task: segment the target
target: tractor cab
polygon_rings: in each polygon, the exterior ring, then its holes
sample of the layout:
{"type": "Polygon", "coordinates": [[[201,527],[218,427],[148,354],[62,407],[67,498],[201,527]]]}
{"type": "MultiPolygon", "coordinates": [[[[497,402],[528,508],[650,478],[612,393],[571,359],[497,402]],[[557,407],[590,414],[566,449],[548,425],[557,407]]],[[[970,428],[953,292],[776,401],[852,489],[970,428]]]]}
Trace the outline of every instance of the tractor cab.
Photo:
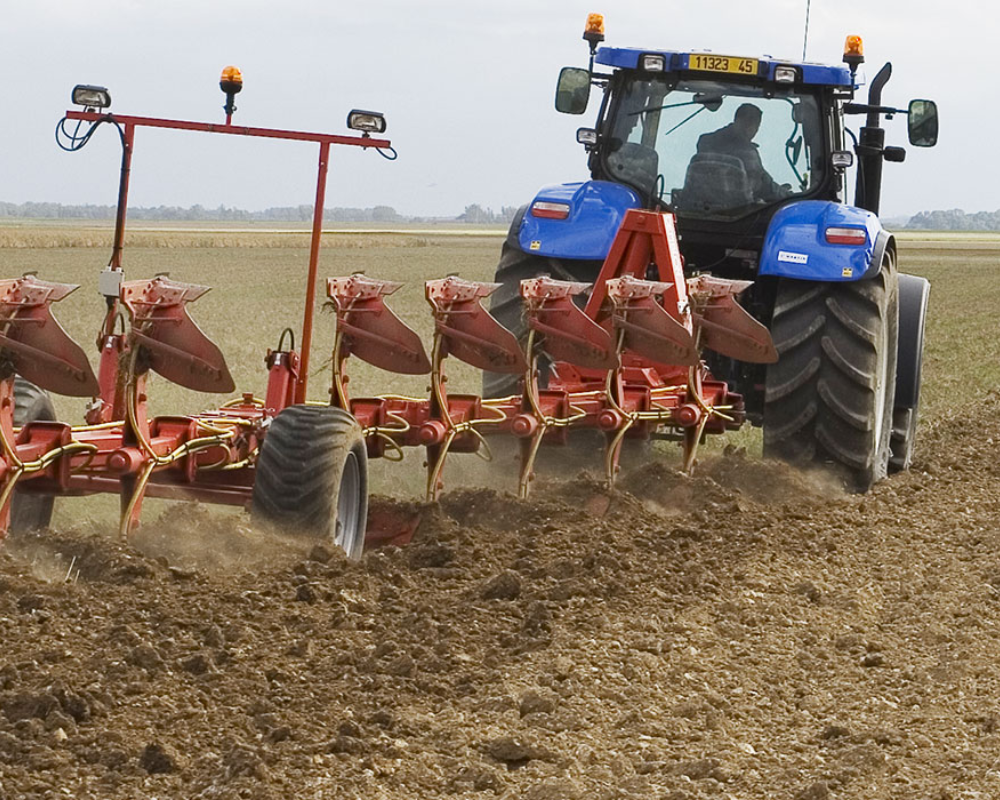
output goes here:
{"type": "Polygon", "coordinates": [[[842,192],[842,171],[831,163],[831,153],[842,149],[836,94],[851,84],[848,70],[781,64],[781,83],[770,77],[779,65],[768,60],[604,48],[597,55],[598,62],[619,68],[609,77],[606,100],[591,150],[591,168],[596,178],[631,186],[649,207],[668,207],[684,218],[725,221],[756,215],[789,199],[838,199],[842,192]]]}

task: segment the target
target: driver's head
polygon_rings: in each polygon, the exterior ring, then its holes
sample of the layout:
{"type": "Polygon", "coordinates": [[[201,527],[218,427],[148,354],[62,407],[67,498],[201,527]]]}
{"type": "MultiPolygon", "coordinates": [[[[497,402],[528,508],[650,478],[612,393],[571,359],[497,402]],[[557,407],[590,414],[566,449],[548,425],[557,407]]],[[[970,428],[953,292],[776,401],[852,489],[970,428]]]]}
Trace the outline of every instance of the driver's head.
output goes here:
{"type": "Polygon", "coordinates": [[[755,105],[749,103],[745,103],[738,107],[734,117],[734,125],[749,139],[753,139],[760,127],[762,116],[761,110],[755,105]]]}

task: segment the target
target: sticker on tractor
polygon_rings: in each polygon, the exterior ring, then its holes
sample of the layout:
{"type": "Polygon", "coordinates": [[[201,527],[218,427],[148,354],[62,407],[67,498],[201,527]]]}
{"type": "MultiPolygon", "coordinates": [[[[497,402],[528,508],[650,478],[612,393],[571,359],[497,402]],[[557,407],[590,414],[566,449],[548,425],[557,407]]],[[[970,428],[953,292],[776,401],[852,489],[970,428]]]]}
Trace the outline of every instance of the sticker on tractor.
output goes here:
{"type": "Polygon", "coordinates": [[[535,251],[540,250],[541,244],[540,240],[531,240],[529,248],[530,250],[535,251]]]}
{"type": "Polygon", "coordinates": [[[847,278],[851,278],[853,275],[853,268],[849,267],[842,268],[842,277],[847,278]]]}
{"type": "Polygon", "coordinates": [[[785,251],[779,251],[777,257],[779,262],[780,261],[798,264],[806,264],[808,261],[808,254],[797,253],[785,251]]]}

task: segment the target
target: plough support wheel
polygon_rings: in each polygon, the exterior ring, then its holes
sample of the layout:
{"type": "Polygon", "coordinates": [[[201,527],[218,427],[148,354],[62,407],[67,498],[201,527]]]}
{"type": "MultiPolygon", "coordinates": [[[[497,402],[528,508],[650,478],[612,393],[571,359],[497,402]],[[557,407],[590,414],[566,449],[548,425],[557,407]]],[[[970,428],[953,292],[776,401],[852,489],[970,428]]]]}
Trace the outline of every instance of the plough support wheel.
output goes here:
{"type": "Polygon", "coordinates": [[[284,410],[272,421],[257,463],[252,503],[253,513],[291,532],[314,536],[341,547],[353,559],[360,558],[364,545],[368,503],[367,452],[362,431],[353,416],[342,409],[330,406],[295,405],[284,410]]]}
{"type": "MultiPolygon", "coordinates": [[[[21,492],[15,489],[11,506],[10,530],[14,532],[46,528],[50,523],[53,511],[54,497],[50,495],[32,494],[21,492]]],[[[36,386],[20,377],[16,377],[14,384],[15,409],[14,410],[14,427],[20,427],[30,422],[55,420],[55,411],[49,396],[36,386]]]]}

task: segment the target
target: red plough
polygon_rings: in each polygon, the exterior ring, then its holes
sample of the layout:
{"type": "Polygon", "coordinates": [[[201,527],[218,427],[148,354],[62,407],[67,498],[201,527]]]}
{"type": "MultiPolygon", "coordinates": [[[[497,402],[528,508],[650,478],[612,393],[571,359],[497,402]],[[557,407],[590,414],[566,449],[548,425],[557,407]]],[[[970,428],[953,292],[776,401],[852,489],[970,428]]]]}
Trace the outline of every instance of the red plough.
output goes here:
{"type": "Polygon", "coordinates": [[[692,469],[703,434],[738,429],[744,421],[742,400],[709,374],[699,354],[708,343],[719,352],[765,362],[777,358],[767,331],[732,300],[746,286],[705,276],[685,280],[673,259],[667,234],[674,222],[670,215],[630,210],[596,284],[605,298],[582,308],[573,300],[590,291],[591,285],[540,278],[525,280],[520,287],[530,332],[523,346],[480,305],[498,286],[451,278],[427,282],[426,293],[436,321],[430,360],[415,333],[394,315],[384,302],[399,286],[358,275],[328,280],[328,291],[337,313],[333,396],[336,404],[354,414],[368,437],[370,457],[421,445],[428,449],[428,498],[435,499],[442,488],[443,461],[449,452],[476,452],[487,446],[486,436],[512,435],[521,440],[520,495],[528,496],[538,450],[544,445],[565,445],[573,431],[592,430],[605,434],[605,473],[610,484],[615,481],[623,439],[672,434],[684,443],[684,469],[692,469]],[[369,398],[348,398],[346,360],[349,354],[394,373],[431,374],[431,397],[426,400],[389,395],[369,398]],[[522,395],[496,399],[447,394],[443,363],[448,355],[485,370],[524,374],[522,395]],[[677,283],[640,279],[634,273],[678,276],[677,283]]]}
{"type": "MultiPolygon", "coordinates": [[[[334,540],[350,553],[360,552],[367,506],[367,458],[401,459],[408,448],[423,448],[427,465],[426,495],[434,501],[442,490],[449,455],[474,453],[490,458],[489,439],[503,435],[520,441],[520,496],[528,496],[541,447],[566,445],[578,430],[604,434],[604,473],[609,484],[615,480],[625,439],[673,438],[683,445],[683,469],[692,469],[704,435],[738,429],[745,420],[742,399],[709,373],[700,355],[705,348],[747,361],[769,362],[777,358],[768,332],[734,301],[746,284],[703,276],[684,278],[671,214],[629,210],[594,286],[539,277],[520,283],[528,333],[522,342],[492,317],[482,304],[499,285],[451,277],[426,282],[425,295],[435,322],[430,348],[385,303],[401,285],[360,275],[327,279],[326,291],[335,312],[329,402],[307,403],[306,390],[327,155],[331,143],[389,150],[388,140],[301,133],[118,116],[90,111],[68,113],[68,119],[118,125],[125,147],[113,257],[99,284],[108,305],[100,337],[100,364],[96,378],[86,356],[53,319],[50,306],[76,287],[39,281],[32,276],[0,282],[0,529],[7,529],[14,492],[66,495],[112,492],[121,496],[121,532],[125,536],[138,525],[144,497],[153,496],[272,509],[284,507],[263,494],[289,476],[289,486],[311,486],[279,523],[334,531],[334,540]],[[315,219],[300,350],[284,334],[278,350],[267,352],[268,380],[263,400],[248,392],[212,411],[182,416],[148,416],[147,378],[151,370],[174,383],[202,392],[229,393],[236,388],[221,351],[192,320],[187,307],[209,289],[160,277],[124,282],[121,262],[128,175],[135,128],[144,126],[315,141],[321,148],[315,219]],[[93,397],[84,426],[37,420],[14,426],[14,383],[23,378],[53,393],[93,397]],[[351,356],[392,373],[430,375],[427,397],[351,396],[348,370],[351,356]],[[520,394],[496,399],[449,392],[446,370],[449,357],[488,371],[523,375],[520,394]],[[259,479],[276,464],[296,474],[259,479]],[[325,514],[333,527],[315,522],[325,514]]],[[[406,540],[406,529],[390,530],[374,515],[368,543],[406,540]]]]}

